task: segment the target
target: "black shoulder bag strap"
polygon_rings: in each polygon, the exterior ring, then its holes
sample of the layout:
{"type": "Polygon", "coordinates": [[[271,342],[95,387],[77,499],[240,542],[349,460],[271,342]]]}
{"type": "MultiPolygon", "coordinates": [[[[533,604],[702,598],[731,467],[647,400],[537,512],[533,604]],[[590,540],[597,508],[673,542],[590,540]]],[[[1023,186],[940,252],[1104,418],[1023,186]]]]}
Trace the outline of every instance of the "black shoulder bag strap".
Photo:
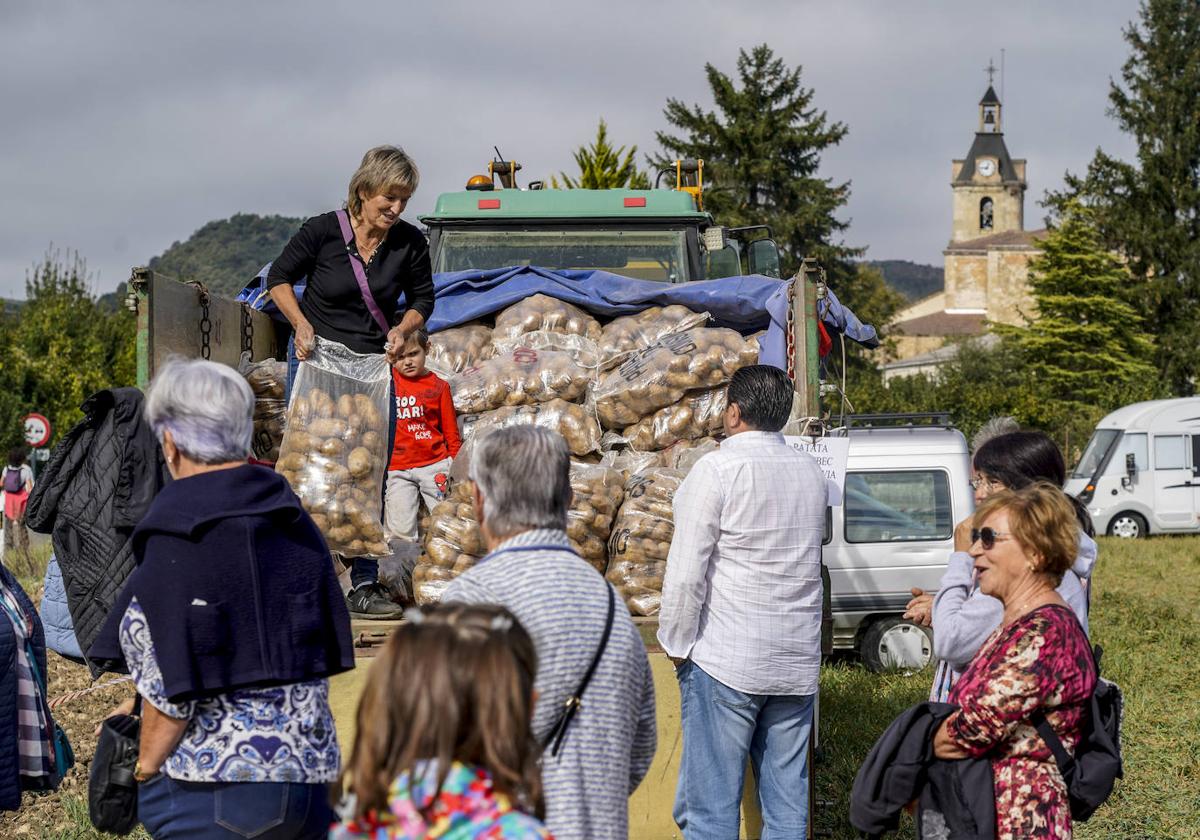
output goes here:
{"type": "MultiPolygon", "coordinates": [[[[1061,740],[1049,723],[1043,708],[1039,708],[1030,715],[1030,720],[1054,756],[1061,775],[1066,779],[1069,770],[1075,763],[1075,758],[1065,748],[1061,740]]],[[[1104,649],[1097,645],[1092,647],[1092,652],[1098,686],[1100,675],[1100,660],[1104,649]]],[[[1095,723],[1084,720],[1085,730],[1080,742],[1080,747],[1085,742],[1087,734],[1086,727],[1095,723]]],[[[1091,714],[1091,706],[1088,707],[1087,714],[1091,714]]]]}
{"type": "Polygon", "coordinates": [[[576,691],[567,699],[563,710],[543,745],[543,749],[549,749],[552,756],[556,757],[564,739],[568,728],[573,718],[582,705],[582,698],[606,648],[614,622],[615,606],[614,588],[605,583],[608,594],[608,609],[605,627],[599,645],[593,658],[576,691]]]}

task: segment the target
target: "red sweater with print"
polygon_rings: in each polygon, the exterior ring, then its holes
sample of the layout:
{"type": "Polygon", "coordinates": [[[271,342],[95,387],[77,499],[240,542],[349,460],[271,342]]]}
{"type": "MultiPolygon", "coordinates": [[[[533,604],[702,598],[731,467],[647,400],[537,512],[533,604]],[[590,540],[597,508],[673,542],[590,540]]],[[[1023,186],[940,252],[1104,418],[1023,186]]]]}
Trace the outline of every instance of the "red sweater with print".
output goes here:
{"type": "Polygon", "coordinates": [[[394,444],[388,471],[406,470],[429,465],[458,454],[461,444],[451,393],[448,383],[429,370],[417,378],[406,378],[393,368],[397,417],[394,444]]]}

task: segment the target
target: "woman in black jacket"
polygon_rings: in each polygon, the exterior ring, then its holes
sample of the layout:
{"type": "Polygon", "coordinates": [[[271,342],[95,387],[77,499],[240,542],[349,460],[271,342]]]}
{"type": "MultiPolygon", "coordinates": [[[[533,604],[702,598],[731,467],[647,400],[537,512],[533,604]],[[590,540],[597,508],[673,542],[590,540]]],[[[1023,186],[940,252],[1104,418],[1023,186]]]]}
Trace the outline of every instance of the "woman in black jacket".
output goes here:
{"type": "MultiPolygon", "coordinates": [[[[368,151],[351,179],[345,208],[308,219],[268,270],[266,285],[276,306],[292,325],[294,338],[289,343],[288,398],[299,361],[305,360],[315,347],[315,337],[337,342],[357,353],[386,353],[393,362],[410,335],[425,325],[435,307],[429,250],[422,232],[400,218],[420,179],[415,164],[401,148],[381,145],[368,151]],[[307,277],[302,299],[297,299],[295,284],[307,277]],[[402,292],[407,306],[402,312],[397,302],[402,292]]],[[[353,560],[349,606],[357,618],[399,618],[400,609],[388,599],[378,580],[378,560],[363,557],[353,560]]]]}
{"type": "Polygon", "coordinates": [[[101,659],[123,659],[143,701],[137,780],[139,817],[153,836],[295,838],[323,838],[333,818],[326,789],[340,774],[340,756],[329,699],[328,677],[354,667],[349,618],[323,537],[284,479],[269,469],[249,464],[254,398],[247,383],[233,369],[202,360],[174,360],[161,369],[146,398],[146,418],[159,439],[173,481],[159,493],[131,539],[137,564],[92,650],[101,659]]]}

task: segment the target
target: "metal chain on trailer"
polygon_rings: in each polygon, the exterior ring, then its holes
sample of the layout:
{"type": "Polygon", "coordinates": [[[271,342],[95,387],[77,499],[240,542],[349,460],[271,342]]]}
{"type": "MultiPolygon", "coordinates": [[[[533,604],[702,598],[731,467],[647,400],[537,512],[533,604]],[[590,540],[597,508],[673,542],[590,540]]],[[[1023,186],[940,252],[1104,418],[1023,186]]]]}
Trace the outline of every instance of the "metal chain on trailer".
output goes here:
{"type": "Polygon", "coordinates": [[[785,352],[786,358],[786,372],[790,381],[795,382],[796,377],[795,366],[795,307],[793,303],[794,284],[798,279],[793,278],[788,287],[787,297],[788,302],[786,321],[786,348],[785,352]]]}
{"type": "Polygon", "coordinates": [[[250,313],[250,309],[244,302],[241,307],[241,351],[246,352],[253,353],[253,338],[254,334],[253,321],[250,313]]]}
{"type": "Polygon", "coordinates": [[[199,323],[201,336],[201,359],[211,360],[211,335],[212,325],[209,306],[210,296],[205,284],[198,282],[191,282],[193,286],[197,289],[202,315],[199,323]]]}

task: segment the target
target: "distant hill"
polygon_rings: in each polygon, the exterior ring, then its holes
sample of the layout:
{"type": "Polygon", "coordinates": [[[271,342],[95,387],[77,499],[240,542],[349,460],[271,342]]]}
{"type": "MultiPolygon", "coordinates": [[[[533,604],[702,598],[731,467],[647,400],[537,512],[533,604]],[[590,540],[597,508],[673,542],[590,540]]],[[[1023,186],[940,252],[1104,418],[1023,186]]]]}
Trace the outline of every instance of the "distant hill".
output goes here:
{"type": "Polygon", "coordinates": [[[944,268],[920,264],[902,260],[866,261],[865,263],[881,271],[887,284],[900,293],[910,302],[923,298],[940,291],[944,288],[944,268]]]}
{"type": "Polygon", "coordinates": [[[150,260],[149,267],[180,280],[202,282],[215,294],[232,295],[241,290],[263,265],[277,257],[285,244],[303,223],[303,219],[273,215],[237,214],[228,219],[212,221],[203,226],[184,242],[175,242],[162,254],[150,260]]]}

